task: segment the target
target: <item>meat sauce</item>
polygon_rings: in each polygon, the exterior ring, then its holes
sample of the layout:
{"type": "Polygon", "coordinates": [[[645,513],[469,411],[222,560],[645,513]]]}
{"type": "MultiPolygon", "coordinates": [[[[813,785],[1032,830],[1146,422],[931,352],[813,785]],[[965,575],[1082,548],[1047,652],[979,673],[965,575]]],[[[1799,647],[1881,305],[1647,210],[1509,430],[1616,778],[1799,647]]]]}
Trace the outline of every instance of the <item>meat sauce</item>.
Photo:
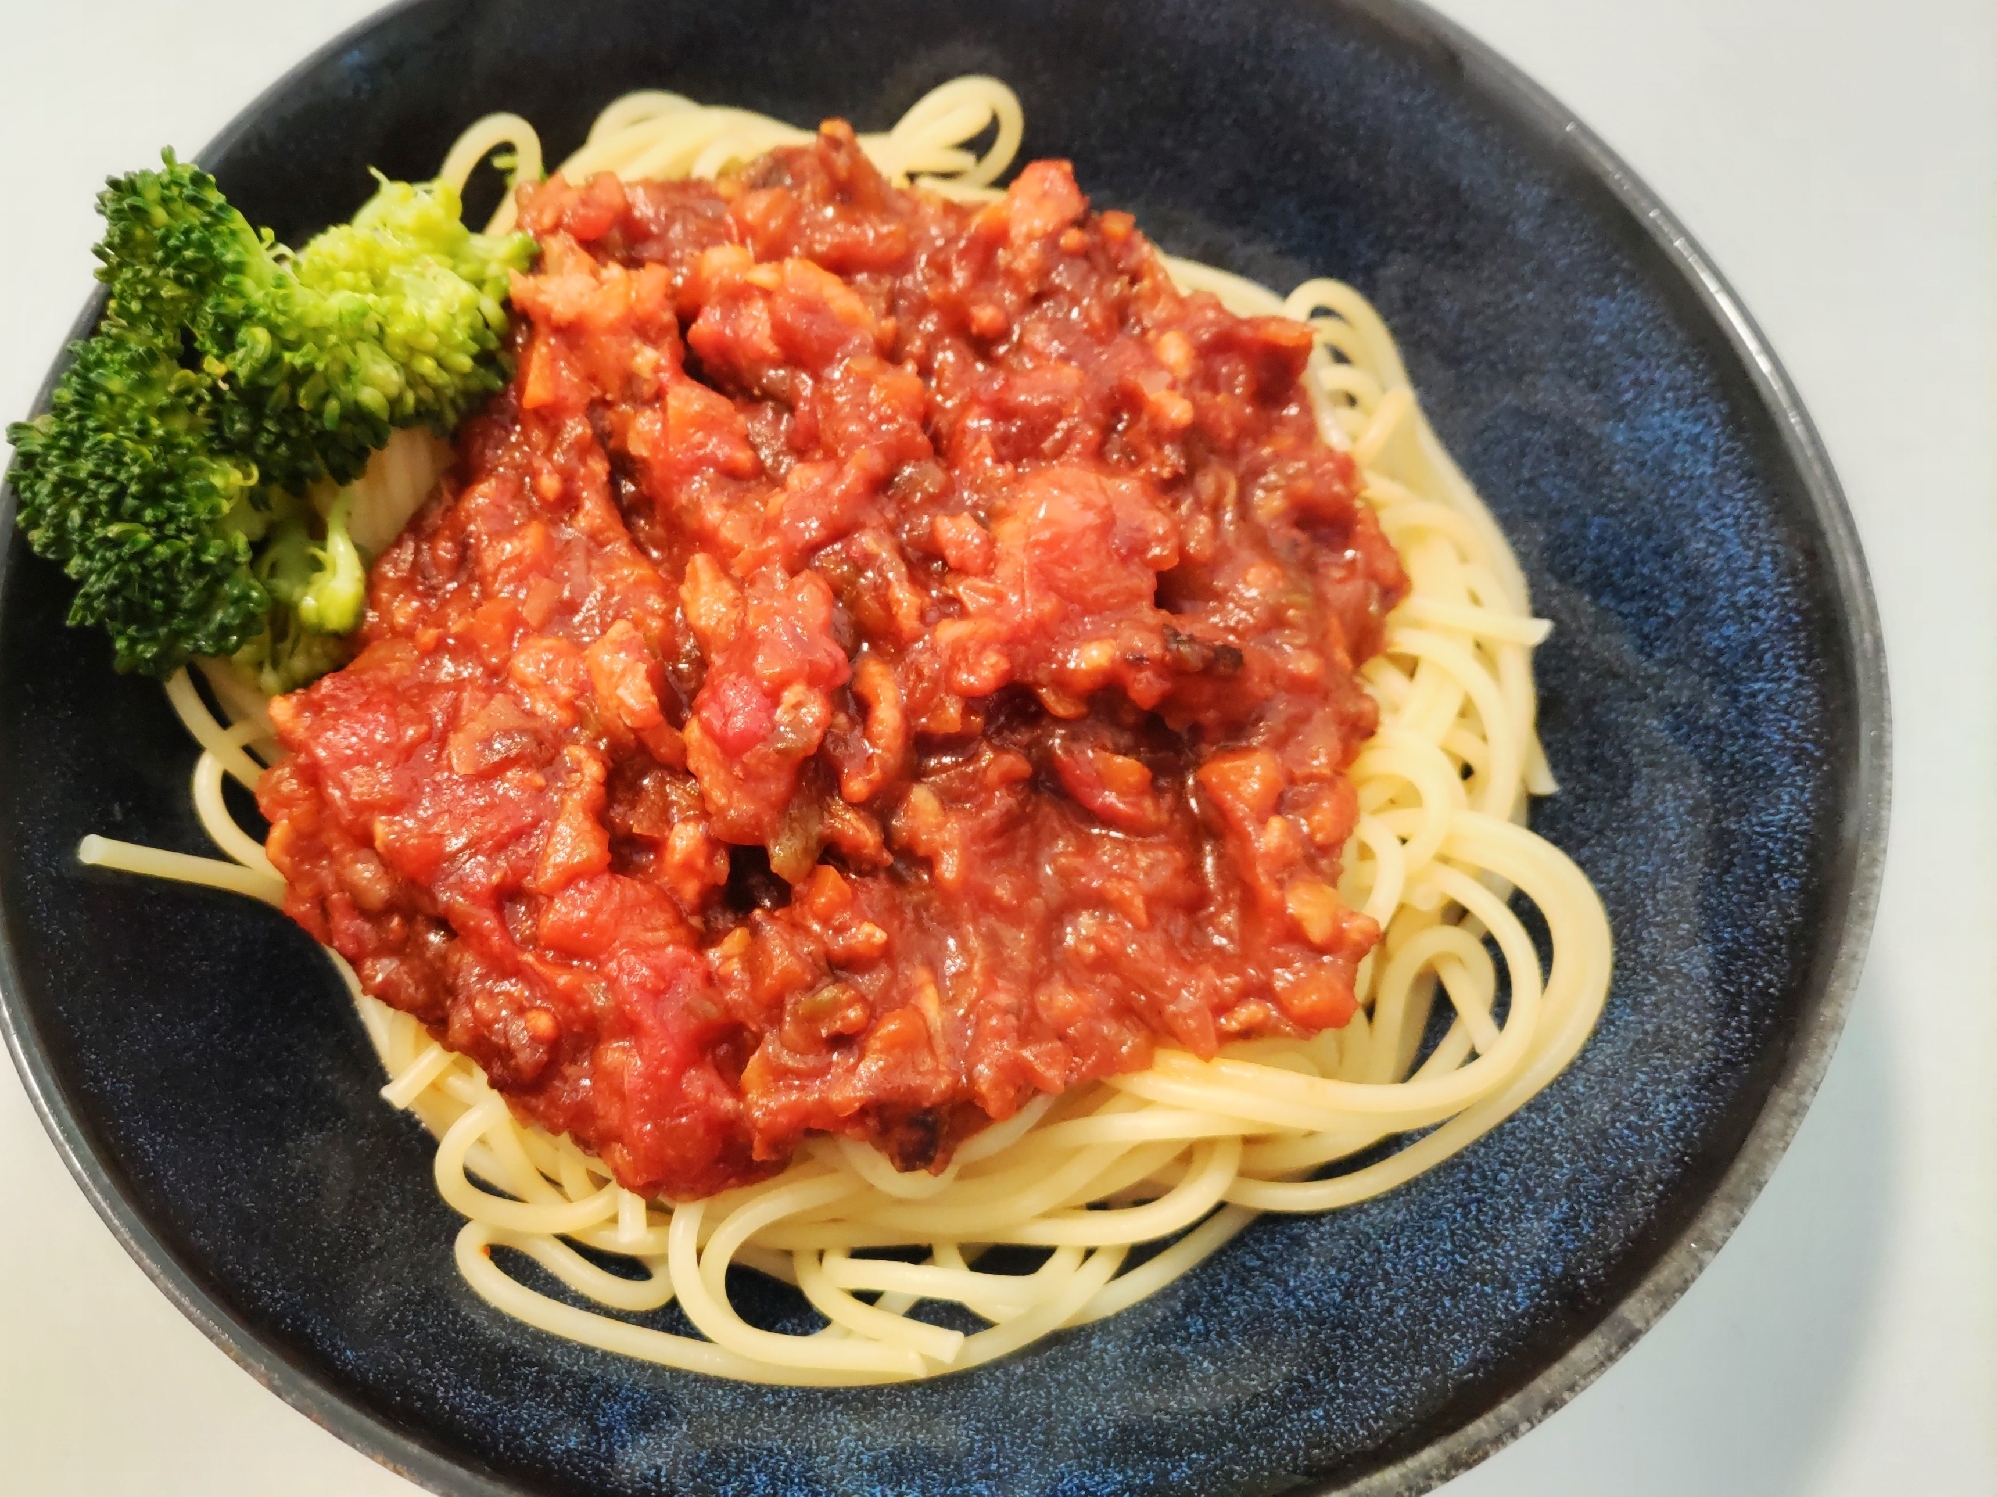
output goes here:
{"type": "Polygon", "coordinates": [[[365,987],[477,1061],[519,1114],[598,1153],[627,1188],[686,1200],[768,1175],[814,1130],[871,1141],[903,1169],[941,1168],[964,1137],[1039,1095],[1145,1066],[1159,1043],[1207,1055],[1234,1038],[1311,1033],[1351,1017],[1354,971],[1379,931],[1333,892],[1357,804],[1345,771],[1376,717],[1355,676],[1407,584],[1356,489],[1353,462],[1320,440],[1302,382],[1310,331],[1179,293],[1127,213],[1091,213],[1065,162],[1030,164],[999,203],[966,205],[889,186],[835,121],[810,145],[776,151],[717,183],[550,182],[521,189],[521,221],[542,246],[537,270],[514,280],[516,373],[507,391],[459,433],[453,475],[373,570],[362,648],[348,667],[271,706],[288,757],[259,790],[293,917],[352,961],[365,987]]]}

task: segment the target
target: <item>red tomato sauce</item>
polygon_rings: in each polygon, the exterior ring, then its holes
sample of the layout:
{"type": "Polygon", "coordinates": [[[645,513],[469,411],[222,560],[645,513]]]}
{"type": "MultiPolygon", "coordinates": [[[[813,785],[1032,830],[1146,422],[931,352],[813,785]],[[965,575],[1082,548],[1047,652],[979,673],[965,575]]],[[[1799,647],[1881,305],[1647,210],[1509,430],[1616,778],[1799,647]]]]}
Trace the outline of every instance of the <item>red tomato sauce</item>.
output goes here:
{"type": "Polygon", "coordinates": [[[1345,771],[1376,719],[1356,677],[1406,579],[1356,490],[1352,460],[1320,440],[1302,382],[1309,330],[1179,293],[1127,213],[1091,213],[1065,162],[1030,164],[999,203],[969,206],[888,186],[837,121],[808,146],[776,151],[717,184],[546,183],[521,190],[522,220],[543,254],[513,285],[517,371],[508,390],[459,433],[454,473],[374,569],[362,649],[348,667],[271,706],[289,757],[259,791],[292,916],[354,963],[365,988],[479,1063],[519,1114],[598,1153],[630,1189],[688,1199],[770,1174],[814,1130],[869,1140],[905,1169],[942,1167],[960,1140],[1039,1095],[1145,1066],[1159,1043],[1206,1055],[1233,1038],[1310,1033],[1350,1018],[1354,970],[1379,933],[1332,892],[1357,805],[1345,771]]]}

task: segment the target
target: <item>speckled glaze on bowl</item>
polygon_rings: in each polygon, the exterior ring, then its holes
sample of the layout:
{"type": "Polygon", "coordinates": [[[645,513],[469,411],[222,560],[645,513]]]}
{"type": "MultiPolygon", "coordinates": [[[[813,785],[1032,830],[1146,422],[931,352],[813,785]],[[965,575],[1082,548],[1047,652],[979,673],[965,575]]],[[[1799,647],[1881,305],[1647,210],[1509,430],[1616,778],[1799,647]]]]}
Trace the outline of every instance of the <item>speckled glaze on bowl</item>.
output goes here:
{"type": "MultiPolygon", "coordinates": [[[[993,1366],[919,1386],[838,1392],[745,1387],[618,1361],[538,1335],[489,1311],[458,1280],[421,1130],[378,1100],[375,1062],[334,978],[300,931],[246,900],[82,870],[72,852],[87,831],[204,852],[185,788],[193,752],[153,684],[113,677],[102,640],[63,627],[66,583],[11,535],[0,578],[0,976],[8,1041],[55,1140],[99,1212],[168,1295],[259,1379],[360,1448],[441,1493],[1406,1494],[1425,1491],[1544,1417],[1625,1349],[1706,1263],[1771,1171],[1826,1065],[1862,960],[1884,841],[1887,709],[1878,627],[1848,513],[1797,399],[1725,284],[1672,220],[1583,127],[1481,45],[1417,6],[1296,0],[993,0],[973,8],[907,0],[415,0],[334,43],[262,97],[201,157],[252,219],[295,241],[362,200],[368,166],[424,177],[464,122],[499,107],[534,118],[558,158],[606,99],[656,85],[810,122],[835,112],[877,129],[945,76],[979,70],[1009,79],[1026,103],[1028,155],[1068,155],[1098,203],[1130,208],[1163,246],[1283,286],[1326,272],[1359,285],[1395,327],[1436,425],[1504,522],[1556,633],[1539,655],[1547,747],[1565,789],[1535,819],[1598,883],[1616,926],[1618,973],[1601,1029],[1570,1071],[1492,1136],[1397,1193],[1327,1217],[1265,1220],[1190,1276],[1131,1311],[993,1366]]],[[[772,1290],[759,1313],[780,1322],[799,1310],[772,1290]]]]}

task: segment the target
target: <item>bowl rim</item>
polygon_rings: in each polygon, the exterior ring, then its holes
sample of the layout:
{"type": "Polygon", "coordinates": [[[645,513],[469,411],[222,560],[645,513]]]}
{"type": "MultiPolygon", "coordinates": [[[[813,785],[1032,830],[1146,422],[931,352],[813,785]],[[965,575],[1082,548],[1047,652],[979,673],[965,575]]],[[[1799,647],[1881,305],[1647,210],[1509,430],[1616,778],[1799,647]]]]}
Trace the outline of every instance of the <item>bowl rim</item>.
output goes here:
{"type": "MultiPolygon", "coordinates": [[[[1883,874],[1890,800],[1890,708],[1883,632],[1857,530],[1826,449],[1780,361],[1724,276],[1680,222],[1609,146],[1552,95],[1487,43],[1420,0],[1311,0],[1321,16],[1357,13],[1389,33],[1448,58],[1473,94],[1481,96],[1553,153],[1601,184],[1658,246],[1724,338],[1778,429],[1823,540],[1858,703],[1854,768],[1832,866],[1826,927],[1837,931],[1835,950],[1812,974],[1816,985],[1759,1114],[1708,1199],[1632,1290],[1571,1348],[1507,1398],[1438,1439],[1354,1480],[1308,1481],[1288,1489],[1288,1497],[1417,1497],[1479,1463],[1540,1423],[1593,1382],[1674,1304],[1722,1247],[1771,1176],[1824,1077],[1860,982],[1883,874]]],[[[442,1497],[529,1497],[531,1488],[370,1411],[313,1365],[270,1342],[208,1292],[152,1228],[126,1188],[100,1158],[20,1001],[14,952],[0,935],[0,1030],[36,1114],[87,1200],[127,1253],[167,1298],[238,1366],[298,1411],[374,1461],[442,1497]]],[[[396,0],[360,19],[293,65],[234,116],[195,158],[208,161],[233,146],[267,108],[308,74],[385,23],[435,0],[396,0]]],[[[102,311],[102,291],[91,298],[63,344],[88,335],[102,311]]],[[[32,407],[42,412],[68,357],[59,354],[32,407]]],[[[14,506],[11,489],[0,485],[0,532],[10,532],[14,506]]],[[[7,580],[9,545],[0,544],[0,593],[7,580]]]]}

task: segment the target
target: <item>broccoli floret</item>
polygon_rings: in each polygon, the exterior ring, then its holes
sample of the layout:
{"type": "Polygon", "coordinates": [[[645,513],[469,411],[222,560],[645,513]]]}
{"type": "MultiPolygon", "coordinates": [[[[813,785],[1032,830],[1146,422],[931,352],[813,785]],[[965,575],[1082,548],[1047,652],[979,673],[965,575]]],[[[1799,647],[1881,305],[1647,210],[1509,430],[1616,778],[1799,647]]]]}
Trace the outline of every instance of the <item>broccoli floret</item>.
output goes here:
{"type": "Polygon", "coordinates": [[[248,522],[259,527],[251,538],[258,542],[250,571],[271,601],[265,627],[234,651],[233,657],[269,696],[293,690],[345,662],[349,651],[343,636],[358,626],[366,610],[367,564],[347,532],[351,497],[343,492],[334,498],[322,527],[312,505],[283,494],[274,495],[248,522]]]}
{"type": "Polygon", "coordinates": [[[259,543],[251,571],[274,603],[295,612],[311,585],[317,569],[314,537],[307,518],[307,507],[289,495],[279,495],[268,500],[265,508],[254,517],[257,528],[250,537],[259,543]]]}
{"type": "Polygon", "coordinates": [[[204,353],[224,363],[236,395],[222,410],[228,438],[256,459],[266,480],[294,490],[324,475],[344,484],[359,475],[371,451],[385,444],[393,427],[426,424],[443,435],[504,382],[496,355],[506,326],[504,303],[510,273],[527,265],[533,242],[525,236],[487,237],[465,229],[457,192],[446,183],[415,185],[385,180],[352,222],[317,235],[279,271],[271,253],[246,264],[212,327],[197,335],[204,353]]]}
{"type": "Polygon", "coordinates": [[[314,632],[303,627],[294,613],[282,612],[275,614],[270,627],[247,642],[231,657],[268,697],[295,690],[346,663],[349,653],[346,641],[338,636],[314,632]]]}
{"type": "Polygon", "coordinates": [[[348,515],[352,505],[352,495],[343,492],[335,501],[325,521],[326,535],[321,543],[312,547],[310,555],[316,567],[295,605],[299,620],[307,629],[323,634],[344,635],[358,626],[366,610],[368,571],[360,552],[348,533],[348,515]]]}
{"type": "Polygon", "coordinates": [[[60,563],[80,585],[69,614],[71,624],[102,624],[112,633],[118,668],[165,676],[194,654],[229,653],[263,626],[270,599],[250,572],[251,540],[232,516],[254,517],[255,466],[212,445],[200,382],[126,330],[107,322],[107,334],[80,345],[44,416],[8,430],[16,451],[11,479],[19,500],[19,521],[35,551],[60,563]]]}
{"type": "Polygon", "coordinates": [[[394,427],[427,423],[442,434],[504,381],[495,355],[506,325],[504,302],[510,271],[526,267],[534,246],[528,237],[475,235],[461,222],[458,193],[446,183],[410,184],[385,180],[352,222],[325,230],[294,255],[255,229],[224,199],[211,176],[166,154],[165,169],[113,180],[99,202],[108,230],[99,252],[120,318],[134,327],[187,329],[204,373],[219,385],[215,413],[221,443],[255,461],[263,482],[296,492],[320,477],[350,482],[394,427]]]}
{"type": "Polygon", "coordinates": [[[97,252],[110,298],[97,334],[79,345],[44,417],[9,428],[21,524],[35,550],[62,563],[81,586],[70,621],[107,626],[119,668],[165,676],[192,656],[252,653],[262,678],[300,684],[345,658],[335,636],[356,627],[365,608],[365,566],[338,508],[319,526],[295,498],[316,483],[352,481],[396,427],[426,424],[442,434],[503,383],[504,297],[510,272],[529,263],[532,239],[475,235],[463,226],[453,188],[385,181],[352,222],[325,231],[295,255],[252,227],[224,198],[210,176],[166,153],[163,168],[112,180],[98,202],[107,230],[97,252]]]}

